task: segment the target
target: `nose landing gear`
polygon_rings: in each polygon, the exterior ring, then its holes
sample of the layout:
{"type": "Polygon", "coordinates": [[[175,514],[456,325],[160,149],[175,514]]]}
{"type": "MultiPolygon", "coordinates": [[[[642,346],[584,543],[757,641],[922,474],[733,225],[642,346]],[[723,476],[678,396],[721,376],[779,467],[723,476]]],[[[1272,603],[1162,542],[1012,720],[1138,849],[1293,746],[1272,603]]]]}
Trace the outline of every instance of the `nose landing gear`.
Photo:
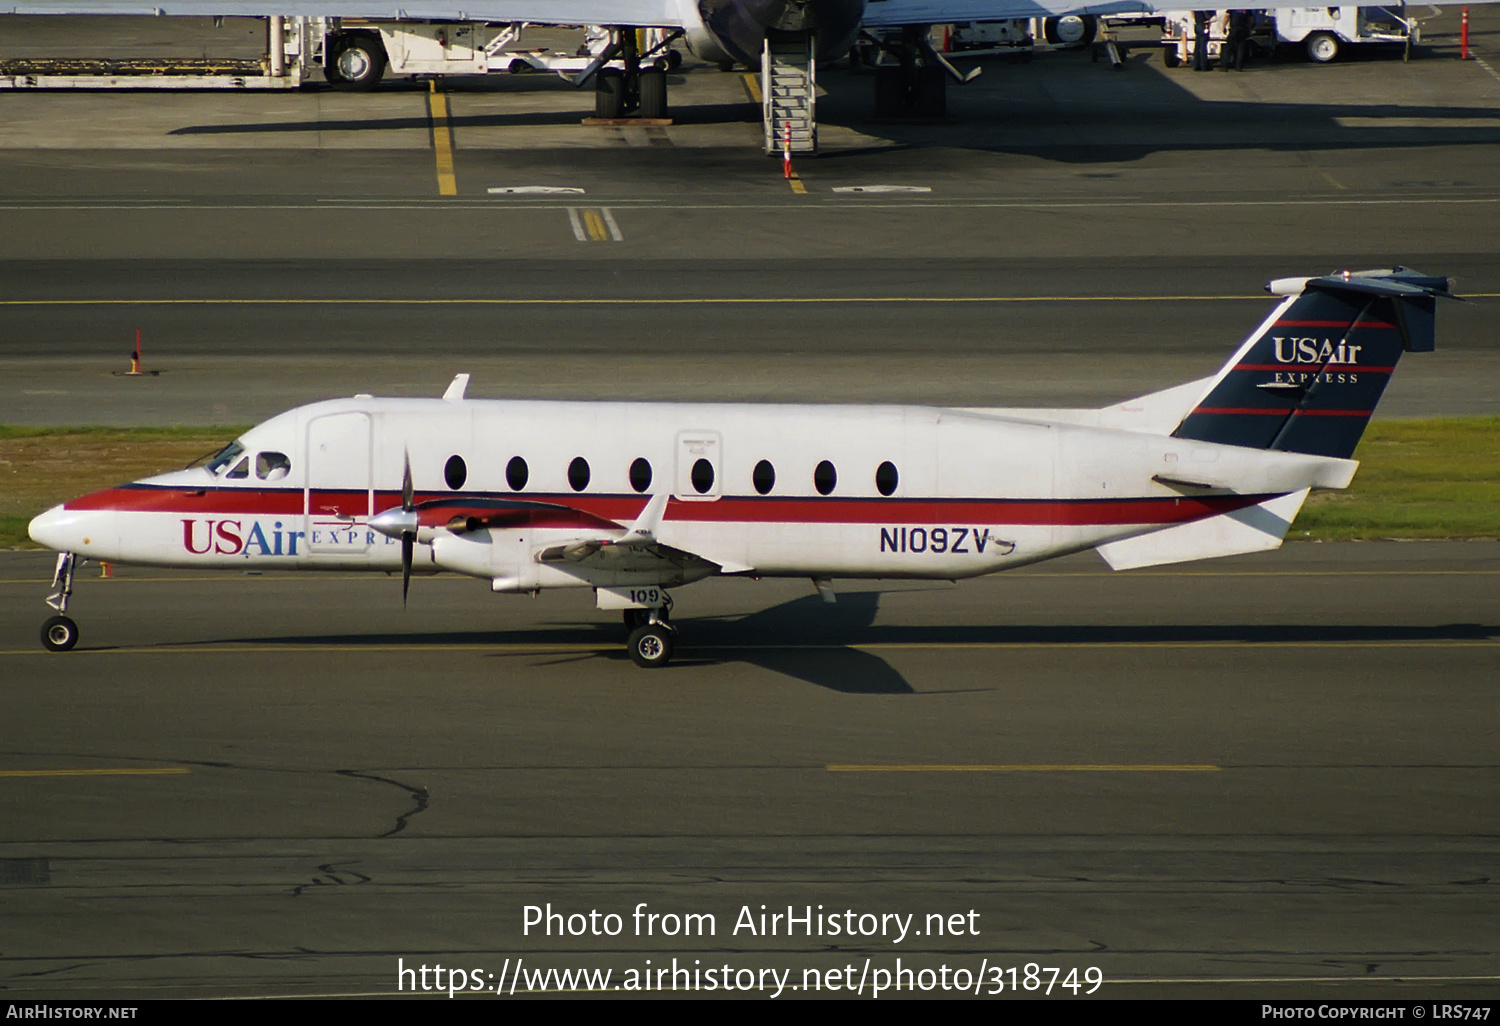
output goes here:
{"type": "Polygon", "coordinates": [[[41,629],[41,641],[48,650],[58,652],[71,650],[76,644],[80,635],[76,623],[65,614],[73,588],[74,574],[78,560],[74,553],[64,551],[58,555],[51,592],[44,601],[59,614],[46,619],[41,629]]]}

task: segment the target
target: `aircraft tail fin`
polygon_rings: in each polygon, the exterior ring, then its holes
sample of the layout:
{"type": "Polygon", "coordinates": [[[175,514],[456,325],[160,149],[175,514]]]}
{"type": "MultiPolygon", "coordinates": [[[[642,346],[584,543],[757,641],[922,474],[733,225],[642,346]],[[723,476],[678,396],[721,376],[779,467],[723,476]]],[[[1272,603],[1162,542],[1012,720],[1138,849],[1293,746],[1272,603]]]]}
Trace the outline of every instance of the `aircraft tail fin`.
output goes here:
{"type": "Polygon", "coordinates": [[[1212,380],[1200,399],[1172,433],[1176,437],[1238,446],[1350,458],[1402,352],[1433,350],[1436,298],[1452,298],[1447,277],[1426,277],[1401,267],[1390,270],[1344,272],[1326,277],[1277,279],[1266,290],[1286,297],[1212,380]]]}

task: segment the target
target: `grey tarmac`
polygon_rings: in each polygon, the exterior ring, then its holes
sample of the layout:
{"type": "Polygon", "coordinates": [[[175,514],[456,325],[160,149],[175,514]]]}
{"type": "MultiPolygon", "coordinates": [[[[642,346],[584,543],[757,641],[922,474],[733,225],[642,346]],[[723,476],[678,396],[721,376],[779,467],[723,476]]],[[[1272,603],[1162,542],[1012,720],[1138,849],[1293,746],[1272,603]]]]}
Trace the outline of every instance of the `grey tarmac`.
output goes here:
{"type": "MultiPolygon", "coordinates": [[[[587,594],[500,599],[475,580],[419,577],[403,614],[398,580],[347,575],[198,575],[128,568],[79,581],[81,649],[57,657],[37,645],[50,561],[41,553],[0,553],[0,994],[26,998],[392,994],[399,960],[497,973],[515,957],[554,967],[642,968],[645,959],[825,970],[851,963],[1100,967],[1110,996],[1495,998],[1497,992],[1496,593],[1500,544],[1291,545],[1265,556],[1114,576],[1088,555],[961,585],[838,582],[839,604],[825,607],[806,582],[710,581],[679,593],[680,656],[663,672],[640,672],[624,655],[619,618],[591,610],[587,594]],[[732,934],[739,909],[760,906],[979,916],[980,935],[870,942],[732,934]],[[522,936],[525,905],[568,911],[714,913],[714,938],[522,936]]],[[[584,129],[589,97],[541,75],[445,86],[458,195],[438,195],[431,96],[422,82],[357,97],[323,90],[284,95],[11,94],[0,96],[0,423],[244,424],[312,399],[363,391],[436,395],[456,371],[475,374],[470,395],[1088,405],[1107,403],[1212,372],[1267,308],[1265,278],[1398,262],[1456,276],[1470,303],[1444,305],[1438,352],[1402,361],[1381,416],[1500,412],[1495,310],[1500,291],[1500,68],[1490,8],[1474,8],[1477,62],[1456,62],[1456,10],[1430,22],[1418,61],[1260,64],[1241,74],[1166,72],[1157,53],[1136,50],[1120,75],[1076,52],[991,64],[939,126],[871,123],[866,78],[831,69],[822,79],[823,157],[798,162],[800,194],[757,149],[756,110],[743,77],[692,67],[675,86],[675,124],[658,130],[584,129]],[[488,192],[532,185],[585,188],[575,201],[488,192]],[[121,378],[138,327],[153,378],[121,378]],[[931,188],[927,193],[835,193],[877,185],[931,188]]],[[[121,45],[158,47],[156,20],[121,45]]],[[[223,41],[255,42],[231,22],[223,41]]]]}
{"type": "MultiPolygon", "coordinates": [[[[1429,21],[1417,60],[1260,64],[1239,75],[1167,70],[1145,49],[1118,75],[1080,53],[1048,53],[1025,65],[993,60],[973,86],[955,90],[945,125],[879,124],[868,119],[869,78],[831,68],[822,79],[823,156],[798,163],[800,195],[756,146],[756,111],[742,76],[696,66],[680,77],[673,126],[649,131],[582,127],[590,97],[547,75],[446,83],[458,195],[440,197],[433,159],[434,118],[423,82],[358,96],[319,89],[281,95],[19,93],[1,96],[8,130],[0,137],[0,410],[10,423],[246,424],[301,402],[356,392],[435,394],[457,372],[471,372],[474,396],[951,403],[958,405],[1103,405],[1211,372],[1268,306],[1257,290],[1268,277],[1401,262],[1454,276],[1473,302],[1445,306],[1440,351],[1401,367],[1380,416],[1495,413],[1500,406],[1494,313],[1500,282],[1493,239],[1500,237],[1500,82],[1490,10],[1475,9],[1473,38],[1484,63],[1456,61],[1456,12],[1429,21]],[[139,328],[152,379],[120,379],[139,328]],[[491,187],[582,187],[580,197],[489,194],[491,187]],[[837,188],[884,186],[928,187],[929,193],[837,193],[837,188]]],[[[128,52],[161,45],[159,22],[107,34],[128,52]]],[[[203,33],[231,49],[254,39],[233,24],[203,33]]]]}
{"type": "Polygon", "coordinates": [[[82,647],[64,656],[43,652],[34,639],[49,563],[40,553],[0,556],[0,700],[7,723],[0,782],[8,812],[0,826],[0,988],[26,997],[392,993],[397,960],[498,971],[506,956],[545,966],[641,967],[645,958],[826,969],[852,962],[977,968],[980,959],[1102,969],[1110,996],[1494,997],[1498,987],[1492,878],[1500,833],[1492,694],[1500,663],[1497,543],[1297,544],[1263,557],[1116,576],[1089,555],[957,585],[841,583],[838,605],[824,606],[805,581],[711,581],[678,593],[679,658],[665,671],[640,671],[625,657],[617,616],[592,610],[587,592],[497,599],[479,581],[419,577],[403,613],[397,582],[378,575],[215,575],[119,568],[112,579],[83,578],[74,599],[82,647]],[[885,941],[731,934],[742,905],[925,915],[977,910],[980,934],[885,941]],[[523,936],[523,908],[550,902],[559,911],[713,913],[715,937],[523,936]]]}

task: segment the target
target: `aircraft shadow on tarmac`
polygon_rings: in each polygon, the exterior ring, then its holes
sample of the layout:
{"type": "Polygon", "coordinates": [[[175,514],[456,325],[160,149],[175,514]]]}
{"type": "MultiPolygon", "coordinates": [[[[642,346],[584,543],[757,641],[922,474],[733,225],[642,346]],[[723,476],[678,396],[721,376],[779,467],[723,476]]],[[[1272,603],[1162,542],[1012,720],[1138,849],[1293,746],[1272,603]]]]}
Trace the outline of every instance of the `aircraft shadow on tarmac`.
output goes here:
{"type": "MultiPolygon", "coordinates": [[[[678,653],[664,674],[697,666],[745,663],[840,693],[878,695],[931,693],[931,689],[918,690],[895,668],[869,647],[992,646],[997,667],[1003,663],[1006,647],[1143,645],[1320,644],[1487,641],[1500,637],[1500,625],[1461,623],[1428,626],[1393,624],[1311,625],[1305,623],[1100,625],[950,625],[910,626],[876,623],[881,591],[840,592],[836,605],[827,605],[813,594],[742,616],[685,617],[674,621],[682,632],[678,653]]],[[[453,646],[600,645],[597,652],[560,654],[556,664],[597,657],[627,662],[620,624],[569,622],[518,630],[394,634],[291,636],[233,639],[243,644],[312,645],[453,646]]]]}
{"type": "MultiPolygon", "coordinates": [[[[1496,106],[1202,100],[1175,79],[1200,73],[1164,70],[1155,56],[1128,54],[1125,75],[1110,72],[1108,64],[1091,65],[1082,54],[1061,54],[1024,68],[999,68],[978,80],[986,85],[949,88],[949,116],[937,122],[871,120],[872,78],[836,68],[820,77],[819,120],[823,126],[843,126],[896,145],[896,149],[937,147],[1034,156],[1066,163],[1132,162],[1162,151],[1227,152],[1252,149],[1298,151],[1420,147],[1500,142],[1500,109],[1496,106]],[[1098,90],[1067,90],[1083,97],[1059,97],[1033,72],[1044,67],[1046,75],[1094,76],[1098,90]]],[[[506,84],[503,79],[492,88],[462,90],[470,95],[577,93],[575,109],[451,115],[448,123],[455,129],[576,125],[592,113],[592,93],[551,78],[506,84]]],[[[183,126],[170,134],[201,136],[339,131],[369,133],[430,128],[428,117],[321,120],[183,126]]],[[[748,98],[743,102],[674,105],[670,113],[676,125],[759,121],[759,106],[748,98]]],[[[843,149],[825,147],[820,156],[827,161],[892,150],[889,145],[843,149]]],[[[1242,74],[1275,73],[1268,64],[1242,74]]],[[[1329,74],[1329,68],[1299,69],[1329,74]]],[[[1309,94],[1318,87],[1309,79],[1309,94]]]]}

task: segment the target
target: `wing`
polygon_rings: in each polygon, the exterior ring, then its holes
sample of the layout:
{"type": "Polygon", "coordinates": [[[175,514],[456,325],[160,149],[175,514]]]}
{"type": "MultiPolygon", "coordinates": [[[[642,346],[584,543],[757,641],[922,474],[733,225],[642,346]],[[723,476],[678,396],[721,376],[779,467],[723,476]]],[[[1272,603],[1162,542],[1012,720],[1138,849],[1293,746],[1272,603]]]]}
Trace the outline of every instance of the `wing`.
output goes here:
{"type": "Polygon", "coordinates": [[[1082,3],[1065,0],[869,0],[863,22],[865,28],[880,28],[912,25],[991,21],[1076,14],[1084,14],[1097,16],[1181,8],[1180,0],[1171,0],[1170,4],[1156,4],[1148,0],[1119,0],[1101,3],[1082,3]]]}
{"type": "Polygon", "coordinates": [[[570,25],[622,24],[643,27],[684,27],[684,15],[677,0],[472,0],[446,4],[429,0],[320,0],[313,2],[290,0],[164,0],[154,3],[137,0],[0,0],[0,13],[71,15],[77,14],[264,17],[276,15],[341,17],[392,20],[453,20],[570,25]]]}
{"type": "Polygon", "coordinates": [[[503,530],[529,528],[576,532],[574,539],[554,543],[536,554],[541,563],[574,565],[581,571],[641,572],[660,571],[664,563],[686,570],[734,573],[747,572],[753,568],[732,561],[718,560],[662,543],[657,537],[670,495],[663,493],[651,499],[635,522],[627,527],[618,522],[567,505],[532,501],[457,495],[416,503],[408,514],[397,506],[369,519],[371,528],[396,538],[402,530],[417,530],[423,541],[444,530],[457,534],[489,529],[503,530]]]}
{"type": "Polygon", "coordinates": [[[739,563],[717,560],[662,543],[657,537],[669,499],[669,493],[660,493],[649,501],[635,522],[618,537],[608,538],[591,537],[553,545],[541,551],[537,557],[543,563],[569,563],[584,571],[597,569],[615,572],[644,572],[659,571],[665,563],[686,571],[746,572],[752,568],[739,563]]]}

